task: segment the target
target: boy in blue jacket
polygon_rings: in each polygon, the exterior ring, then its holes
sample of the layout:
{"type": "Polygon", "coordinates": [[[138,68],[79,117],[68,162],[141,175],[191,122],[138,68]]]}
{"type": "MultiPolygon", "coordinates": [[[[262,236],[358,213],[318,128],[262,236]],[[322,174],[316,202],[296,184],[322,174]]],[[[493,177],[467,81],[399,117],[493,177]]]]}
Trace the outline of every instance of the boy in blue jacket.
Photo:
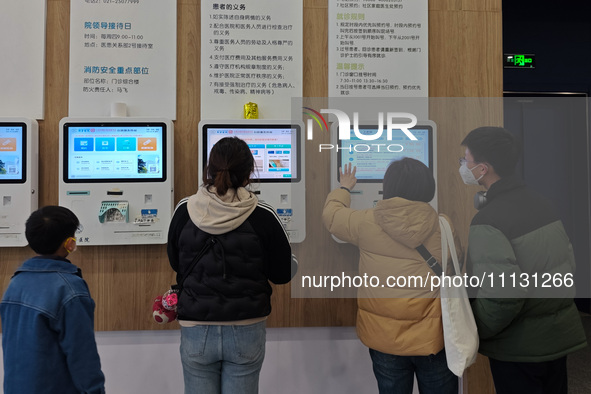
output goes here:
{"type": "Polygon", "coordinates": [[[104,376],[102,372],[94,334],[94,311],[95,305],[79,268],[72,264],[66,257],[77,248],[75,234],[80,221],[69,209],[58,206],[46,206],[32,213],[26,223],[25,234],[30,246],[39,255],[24,262],[14,274],[0,304],[0,315],[2,322],[2,340],[4,363],[4,393],[57,393],[61,394],[80,393],[104,393],[104,376]]]}

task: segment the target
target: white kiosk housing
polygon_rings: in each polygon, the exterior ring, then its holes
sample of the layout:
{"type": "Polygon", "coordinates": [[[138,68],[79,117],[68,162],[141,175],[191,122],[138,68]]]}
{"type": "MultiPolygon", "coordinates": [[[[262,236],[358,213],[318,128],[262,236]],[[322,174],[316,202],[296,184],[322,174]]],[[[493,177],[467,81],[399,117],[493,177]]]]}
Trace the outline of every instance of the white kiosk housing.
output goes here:
{"type": "Polygon", "coordinates": [[[160,118],[101,118],[87,119],[65,118],[60,121],[60,165],[59,204],[70,209],[78,216],[81,223],[77,236],[78,245],[163,244],[167,242],[168,229],[173,209],[173,124],[171,120],[160,118]]]}
{"type": "Polygon", "coordinates": [[[306,233],[304,146],[303,124],[299,122],[255,119],[257,120],[202,120],[199,124],[199,146],[201,150],[198,173],[200,182],[207,163],[211,149],[216,142],[225,137],[235,136],[247,142],[254,156],[256,169],[253,175],[254,182],[249,186],[250,190],[256,194],[260,200],[269,204],[273,207],[280,218],[289,237],[291,243],[300,243],[305,239],[306,233]]]}
{"type": "Polygon", "coordinates": [[[0,196],[1,200],[0,211],[0,246],[4,247],[17,246],[26,246],[28,243],[25,236],[25,223],[30,214],[38,208],[38,124],[36,120],[24,118],[0,118],[0,196]]]}
{"type": "MultiPolygon", "coordinates": [[[[349,163],[357,167],[356,172],[357,184],[351,192],[351,209],[365,209],[374,207],[378,201],[383,199],[383,180],[386,170],[391,162],[407,157],[417,159],[432,169],[435,180],[437,180],[437,151],[436,124],[431,121],[418,121],[416,125],[408,129],[418,140],[412,140],[400,129],[393,129],[391,139],[387,139],[387,134],[385,126],[380,138],[373,140],[363,140],[355,136],[351,125],[351,139],[345,140],[338,140],[338,122],[332,123],[331,134],[331,144],[337,148],[331,150],[331,190],[339,186],[339,168],[349,163]]],[[[375,124],[358,125],[358,131],[363,135],[375,135],[379,133],[379,126],[375,124]]],[[[437,210],[437,191],[430,204],[437,210]]]]}

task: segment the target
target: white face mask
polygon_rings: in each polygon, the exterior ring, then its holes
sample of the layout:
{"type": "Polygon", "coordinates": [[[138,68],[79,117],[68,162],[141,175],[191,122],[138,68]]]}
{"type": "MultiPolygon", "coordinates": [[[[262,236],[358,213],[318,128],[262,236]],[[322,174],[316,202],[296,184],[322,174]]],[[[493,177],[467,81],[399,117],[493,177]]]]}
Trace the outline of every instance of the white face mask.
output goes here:
{"type": "Polygon", "coordinates": [[[485,175],[481,175],[477,180],[475,177],[473,173],[472,172],[473,169],[480,165],[481,164],[478,164],[472,168],[471,169],[467,167],[467,163],[464,162],[460,167],[459,170],[460,175],[463,181],[466,185],[479,185],[478,181],[485,175]]]}

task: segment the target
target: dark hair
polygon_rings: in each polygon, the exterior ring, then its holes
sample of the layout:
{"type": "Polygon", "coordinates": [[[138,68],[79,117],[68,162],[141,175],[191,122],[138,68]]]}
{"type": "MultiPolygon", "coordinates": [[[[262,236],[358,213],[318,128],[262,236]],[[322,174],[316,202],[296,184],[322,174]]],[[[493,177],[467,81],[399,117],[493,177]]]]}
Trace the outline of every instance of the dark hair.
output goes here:
{"type": "Polygon", "coordinates": [[[512,133],[501,127],[492,127],[491,126],[477,128],[471,131],[460,144],[467,147],[474,158],[475,163],[489,163],[497,174],[502,178],[514,174],[516,166],[519,160],[521,147],[519,141],[512,133]]]}
{"type": "Polygon", "coordinates": [[[37,254],[44,255],[48,255],[56,253],[64,241],[70,237],[73,237],[79,225],[79,220],[75,214],[70,210],[64,207],[58,206],[45,206],[33,212],[27,220],[25,226],[25,236],[30,246],[37,254]]]}
{"type": "Polygon", "coordinates": [[[250,176],[254,170],[254,159],[250,149],[246,142],[236,137],[227,137],[221,139],[212,147],[209,158],[208,164],[203,175],[203,182],[206,187],[215,186],[217,195],[224,196],[230,187],[236,189],[250,184],[250,176]]]}
{"type": "Polygon", "coordinates": [[[399,197],[413,201],[417,201],[428,202],[432,200],[435,194],[435,182],[432,171],[423,163],[415,159],[404,157],[406,158],[392,162],[387,169],[384,176],[383,187],[383,198],[387,199],[395,197],[399,197]]]}

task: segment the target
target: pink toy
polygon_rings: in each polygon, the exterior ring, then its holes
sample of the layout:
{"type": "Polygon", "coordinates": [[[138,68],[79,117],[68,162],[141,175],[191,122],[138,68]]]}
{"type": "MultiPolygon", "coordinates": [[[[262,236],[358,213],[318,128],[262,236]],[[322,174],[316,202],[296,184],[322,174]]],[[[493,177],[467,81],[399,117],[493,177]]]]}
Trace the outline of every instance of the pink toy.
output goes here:
{"type": "Polygon", "coordinates": [[[177,307],[178,297],[177,292],[169,289],[163,296],[159,296],[155,298],[153,305],[153,317],[156,322],[162,324],[170,322],[176,320],[177,316],[176,307],[177,307]]]}

